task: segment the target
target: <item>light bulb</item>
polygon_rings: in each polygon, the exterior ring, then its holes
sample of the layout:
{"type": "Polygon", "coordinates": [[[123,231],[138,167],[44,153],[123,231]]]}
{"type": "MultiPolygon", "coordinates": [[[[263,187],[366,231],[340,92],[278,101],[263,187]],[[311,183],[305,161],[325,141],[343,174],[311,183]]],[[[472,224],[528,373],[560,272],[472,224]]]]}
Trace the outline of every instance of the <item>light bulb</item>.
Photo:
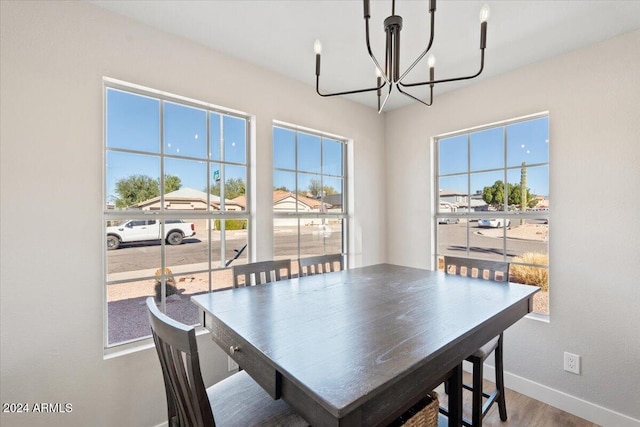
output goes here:
{"type": "Polygon", "coordinates": [[[480,15],[480,22],[485,22],[489,19],[490,15],[490,9],[487,3],[481,8],[480,15]]]}
{"type": "Polygon", "coordinates": [[[379,68],[377,67],[375,67],[375,73],[377,78],[381,78],[382,76],[382,74],[379,68]]]}
{"type": "Polygon", "coordinates": [[[430,54],[428,58],[428,64],[429,68],[433,68],[435,65],[436,59],[435,61],[435,56],[432,54],[430,54]]]}
{"type": "Polygon", "coordinates": [[[317,55],[321,54],[322,49],[322,45],[320,41],[321,40],[316,40],[314,44],[314,50],[317,55]]]}

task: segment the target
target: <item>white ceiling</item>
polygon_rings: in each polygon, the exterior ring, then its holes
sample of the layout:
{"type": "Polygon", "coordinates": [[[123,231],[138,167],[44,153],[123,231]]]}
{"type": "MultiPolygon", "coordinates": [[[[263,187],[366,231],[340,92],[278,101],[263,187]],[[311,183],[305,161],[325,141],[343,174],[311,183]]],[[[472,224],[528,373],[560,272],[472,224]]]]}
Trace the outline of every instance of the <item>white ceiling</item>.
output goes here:
{"type": "MultiPolygon", "coordinates": [[[[312,44],[319,38],[323,43],[321,85],[322,91],[342,91],[375,86],[374,66],[366,51],[362,0],[304,0],[210,1],[88,0],[96,5],[207,46],[229,55],[261,66],[308,84],[313,91],[315,84],[315,57],[312,44]]],[[[436,86],[435,96],[449,90],[510,71],[529,64],[640,28],[640,0],[576,1],[488,0],[491,11],[488,27],[485,69],[481,76],[466,83],[452,83],[436,86]]],[[[479,66],[479,10],[486,1],[464,1],[442,0],[437,3],[434,46],[431,51],[436,57],[436,78],[443,78],[474,74],[479,66]]],[[[405,19],[401,35],[401,57],[404,71],[426,46],[429,32],[428,0],[397,0],[396,13],[405,19]]],[[[384,61],[384,33],[382,21],[391,13],[391,0],[372,0],[370,26],[372,50],[380,62],[384,61]]],[[[415,102],[396,92],[391,95],[385,111],[415,102]]],[[[427,76],[426,57],[405,81],[425,81],[427,76]]],[[[374,92],[350,96],[353,100],[375,108],[377,100],[374,92]]],[[[426,91],[416,91],[422,98],[426,91]]]]}

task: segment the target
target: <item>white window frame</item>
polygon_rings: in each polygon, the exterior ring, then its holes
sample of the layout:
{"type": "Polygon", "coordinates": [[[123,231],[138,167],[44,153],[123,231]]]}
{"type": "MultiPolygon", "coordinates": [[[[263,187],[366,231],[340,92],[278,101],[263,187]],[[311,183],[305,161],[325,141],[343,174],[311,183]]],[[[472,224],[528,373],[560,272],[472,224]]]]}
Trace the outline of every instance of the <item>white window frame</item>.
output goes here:
{"type": "MultiPolygon", "coordinates": [[[[224,269],[225,239],[224,220],[237,219],[247,220],[247,256],[251,256],[252,229],[252,178],[251,151],[255,141],[252,123],[255,118],[249,114],[173,94],[111,78],[103,77],[103,177],[102,202],[103,206],[102,233],[106,237],[106,225],[109,220],[140,219],[154,219],[158,220],[177,219],[191,220],[198,219],[211,221],[220,220],[222,225],[220,242],[221,258],[219,264],[209,257],[208,268],[190,270],[180,274],[209,273],[209,291],[211,291],[213,271],[224,269]],[[222,165],[239,165],[246,168],[245,196],[246,204],[244,211],[225,211],[224,168],[220,172],[221,191],[220,200],[220,210],[197,211],[180,209],[165,210],[163,185],[165,177],[164,168],[164,144],[160,144],[160,152],[151,154],[160,158],[160,210],[148,211],[141,211],[108,209],[106,205],[107,187],[107,171],[106,164],[108,152],[147,154],[132,150],[117,148],[108,148],[107,143],[107,92],[109,88],[137,95],[158,99],[162,103],[169,102],[207,111],[207,136],[209,132],[209,113],[219,114],[222,122],[223,116],[232,116],[246,120],[245,163],[225,162],[222,157],[218,160],[207,159],[207,180],[209,185],[212,171],[210,166],[213,162],[222,165]]],[[[122,342],[109,343],[108,302],[108,285],[157,278],[153,276],[142,276],[129,280],[108,280],[107,266],[108,258],[106,243],[102,245],[104,294],[103,315],[104,320],[103,339],[105,357],[116,355],[152,345],[150,335],[122,342]]],[[[161,276],[162,289],[161,311],[166,312],[166,278],[163,272],[161,276]]],[[[166,242],[162,239],[160,259],[162,272],[166,269],[165,248],[166,242]]],[[[211,253],[213,241],[211,237],[212,231],[208,226],[208,253],[211,253]]],[[[210,206],[211,191],[207,191],[207,205],[210,206]]],[[[160,113],[159,128],[163,129],[163,117],[160,113]]],[[[221,122],[220,128],[221,142],[224,129],[221,122]]],[[[183,158],[180,156],[172,155],[165,158],[183,158]]],[[[164,234],[164,220],[160,231],[164,234]]],[[[220,149],[222,154],[224,147],[223,142],[220,149]]]]}
{"type": "MultiPolygon", "coordinates": [[[[434,213],[432,218],[433,242],[432,258],[434,269],[440,269],[439,259],[445,255],[439,252],[438,231],[439,219],[450,218],[467,219],[467,235],[466,252],[459,257],[471,257],[469,245],[470,219],[495,218],[503,218],[510,219],[512,223],[520,219],[546,219],[549,223],[549,209],[531,212],[511,211],[507,209],[508,191],[505,191],[505,197],[504,210],[486,212],[467,210],[452,212],[440,212],[440,178],[452,175],[459,175],[459,173],[440,175],[439,152],[439,140],[446,139],[463,135],[467,135],[467,146],[468,164],[466,172],[470,180],[470,134],[478,132],[498,128],[503,128],[505,162],[503,167],[472,172],[504,171],[503,183],[507,183],[507,174],[509,170],[517,169],[521,166],[508,166],[506,161],[508,136],[506,130],[507,126],[536,119],[545,118],[549,119],[549,111],[542,112],[475,127],[438,135],[432,138],[433,191],[432,204],[434,213]]],[[[503,234],[502,238],[503,246],[503,252],[502,261],[515,263],[507,257],[507,249],[506,224],[502,224],[503,234]]],[[[550,168],[550,157],[547,162],[527,164],[527,168],[543,166],[550,168]]],[[[531,313],[530,316],[548,319],[548,314],[536,313],[531,313]]],[[[522,264],[526,266],[541,267],[540,265],[522,264]]],[[[549,254],[549,246],[547,240],[547,253],[549,254]]],[[[550,263],[545,268],[549,271],[550,263]]]]}
{"type": "MultiPolygon", "coordinates": [[[[272,135],[275,128],[280,128],[294,132],[296,136],[296,150],[298,145],[298,134],[302,133],[328,139],[342,143],[342,173],[341,177],[342,181],[342,212],[338,213],[308,212],[281,212],[273,211],[274,227],[276,219],[286,219],[298,218],[298,231],[297,258],[305,257],[300,252],[301,243],[300,220],[313,218],[322,219],[342,219],[342,248],[341,252],[345,258],[345,265],[348,265],[349,241],[348,235],[349,227],[349,216],[348,212],[349,200],[349,189],[348,172],[349,158],[348,158],[350,139],[330,133],[284,122],[273,120],[272,135]]],[[[296,151],[295,156],[295,169],[286,169],[273,167],[273,171],[284,171],[296,174],[296,187],[298,173],[306,173],[298,169],[298,157],[296,151]]],[[[319,175],[337,177],[333,175],[320,173],[319,175]]],[[[275,251],[275,237],[274,239],[274,253],[275,251]]],[[[276,143],[272,140],[272,146],[276,143]]]]}

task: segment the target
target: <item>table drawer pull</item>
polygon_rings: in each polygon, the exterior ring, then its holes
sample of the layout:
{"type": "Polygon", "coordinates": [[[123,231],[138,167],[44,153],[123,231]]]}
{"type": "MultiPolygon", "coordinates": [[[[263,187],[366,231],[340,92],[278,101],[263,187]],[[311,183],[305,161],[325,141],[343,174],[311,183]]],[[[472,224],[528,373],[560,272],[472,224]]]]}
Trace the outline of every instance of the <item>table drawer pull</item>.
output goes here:
{"type": "Polygon", "coordinates": [[[240,351],[240,348],[237,346],[233,346],[232,344],[229,349],[231,355],[234,355],[235,353],[240,351]]]}

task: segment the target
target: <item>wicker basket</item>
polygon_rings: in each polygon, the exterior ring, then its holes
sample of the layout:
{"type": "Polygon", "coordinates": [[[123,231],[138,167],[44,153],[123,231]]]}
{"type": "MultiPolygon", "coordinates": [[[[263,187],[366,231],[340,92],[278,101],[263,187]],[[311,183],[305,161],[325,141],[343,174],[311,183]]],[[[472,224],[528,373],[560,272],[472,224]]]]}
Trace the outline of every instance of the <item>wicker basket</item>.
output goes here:
{"type": "Polygon", "coordinates": [[[438,421],[439,405],[438,394],[434,391],[432,391],[392,423],[389,427],[396,427],[400,426],[409,427],[438,427],[438,421]]]}

